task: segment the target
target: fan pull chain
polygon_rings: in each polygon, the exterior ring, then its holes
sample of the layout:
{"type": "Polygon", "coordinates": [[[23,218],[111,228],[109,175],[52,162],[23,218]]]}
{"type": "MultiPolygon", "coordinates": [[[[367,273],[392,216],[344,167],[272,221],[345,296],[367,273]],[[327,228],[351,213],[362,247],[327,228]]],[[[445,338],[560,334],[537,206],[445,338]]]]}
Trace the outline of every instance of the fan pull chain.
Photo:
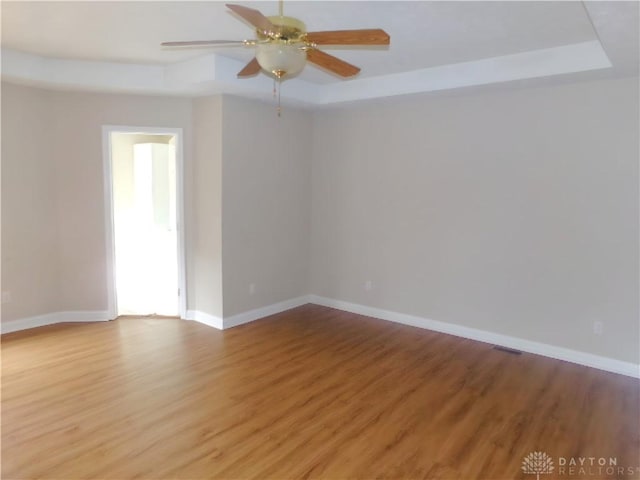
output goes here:
{"type": "Polygon", "coordinates": [[[278,104],[277,111],[278,117],[281,117],[281,87],[282,89],[281,79],[278,79],[278,104]]]}
{"type": "Polygon", "coordinates": [[[277,113],[278,117],[281,117],[281,96],[282,80],[281,76],[274,76],[273,81],[273,97],[275,100],[277,96],[277,113]]]}

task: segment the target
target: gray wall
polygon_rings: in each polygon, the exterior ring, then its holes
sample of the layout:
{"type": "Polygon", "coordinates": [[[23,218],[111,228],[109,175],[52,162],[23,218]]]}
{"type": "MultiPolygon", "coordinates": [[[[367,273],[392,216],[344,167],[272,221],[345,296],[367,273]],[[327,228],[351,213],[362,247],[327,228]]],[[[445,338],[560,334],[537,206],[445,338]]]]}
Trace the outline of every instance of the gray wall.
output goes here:
{"type": "Polygon", "coordinates": [[[188,245],[187,254],[190,258],[191,272],[189,279],[189,299],[190,308],[221,318],[223,313],[222,268],[222,96],[195,98],[193,109],[194,172],[192,196],[194,200],[191,215],[192,242],[188,245]]]}
{"type": "Polygon", "coordinates": [[[48,91],[2,83],[2,290],[12,290],[13,302],[2,305],[2,321],[58,311],[106,309],[101,124],[183,127],[185,134],[185,191],[189,309],[225,317],[309,293],[505,334],[639,364],[638,245],[638,91],[636,78],[497,92],[452,92],[328,109],[314,114],[287,107],[279,120],[272,105],[228,96],[193,99],[48,91]],[[593,335],[593,321],[604,321],[604,335],[593,335]]]}
{"type": "Polygon", "coordinates": [[[282,118],[277,118],[275,105],[225,95],[223,99],[223,251],[224,317],[300,296],[308,293],[308,273],[310,218],[310,190],[312,117],[310,113],[285,107],[282,118]],[[256,291],[252,295],[248,287],[253,283],[256,291]]]}
{"type": "Polygon", "coordinates": [[[2,274],[2,288],[12,292],[13,300],[2,307],[3,322],[59,311],[102,311],[107,309],[102,147],[101,127],[105,124],[184,128],[187,283],[188,307],[220,318],[307,294],[309,243],[311,114],[291,108],[278,120],[274,106],[232,97],[175,98],[50,91],[3,83],[2,274]],[[249,283],[255,284],[255,294],[249,294],[249,283]],[[222,274],[225,267],[224,300],[222,274]]]}
{"type": "MultiPolygon", "coordinates": [[[[146,96],[49,91],[2,82],[2,241],[2,289],[12,291],[12,301],[2,305],[2,322],[35,315],[63,311],[103,311],[107,309],[103,169],[102,128],[104,124],[184,128],[186,211],[193,211],[191,196],[192,166],[188,160],[191,156],[191,132],[192,108],[190,99],[146,96]]],[[[187,246],[192,233],[187,229],[187,246]]]]}
{"type": "Polygon", "coordinates": [[[638,204],[638,78],[468,95],[429,96],[323,112],[314,117],[311,292],[323,296],[462,325],[639,363],[638,204]],[[604,335],[596,336],[593,332],[593,321],[604,321],[604,335]],[[364,288],[366,280],[374,282],[371,291],[364,288]]]}
{"type": "Polygon", "coordinates": [[[11,291],[12,301],[2,305],[2,320],[8,320],[39,315],[60,310],[59,284],[58,235],[54,154],[52,152],[52,134],[49,114],[50,96],[46,91],[7,85],[2,86],[2,280],[3,290],[11,291]]]}

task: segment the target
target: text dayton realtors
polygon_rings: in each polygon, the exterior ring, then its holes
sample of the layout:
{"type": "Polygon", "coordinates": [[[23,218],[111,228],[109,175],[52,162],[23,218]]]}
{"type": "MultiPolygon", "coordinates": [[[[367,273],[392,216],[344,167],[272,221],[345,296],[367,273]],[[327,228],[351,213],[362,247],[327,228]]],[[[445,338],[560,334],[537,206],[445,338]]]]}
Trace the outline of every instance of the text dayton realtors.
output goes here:
{"type": "Polygon", "coordinates": [[[607,458],[603,457],[558,457],[558,474],[563,475],[605,475],[609,476],[616,475],[634,475],[640,472],[640,466],[632,467],[619,466],[617,457],[611,457],[607,458]]]}

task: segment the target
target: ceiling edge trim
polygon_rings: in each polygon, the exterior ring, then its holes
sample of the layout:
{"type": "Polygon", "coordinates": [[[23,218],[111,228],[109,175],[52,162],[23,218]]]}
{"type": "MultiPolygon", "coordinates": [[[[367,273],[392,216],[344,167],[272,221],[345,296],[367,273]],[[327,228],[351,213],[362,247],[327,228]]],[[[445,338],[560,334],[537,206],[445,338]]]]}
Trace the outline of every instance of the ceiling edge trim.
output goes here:
{"type": "MultiPolygon", "coordinates": [[[[150,65],[48,58],[2,48],[2,78],[20,83],[60,89],[194,96],[225,93],[245,96],[267,100],[271,97],[273,81],[262,74],[249,79],[238,80],[235,75],[243,66],[242,62],[215,54],[208,54],[190,60],[168,65],[150,65]]],[[[584,42],[461,63],[428,68],[408,72],[356,79],[330,84],[315,84],[298,79],[287,80],[281,94],[292,103],[313,106],[480,85],[610,68],[612,64],[598,40],[584,42]]]]}

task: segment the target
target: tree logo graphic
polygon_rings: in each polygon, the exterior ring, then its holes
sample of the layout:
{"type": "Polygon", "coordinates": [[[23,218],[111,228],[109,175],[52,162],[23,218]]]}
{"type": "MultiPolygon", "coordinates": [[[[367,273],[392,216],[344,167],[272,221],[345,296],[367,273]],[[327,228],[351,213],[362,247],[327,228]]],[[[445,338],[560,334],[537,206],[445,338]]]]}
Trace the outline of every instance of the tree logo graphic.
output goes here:
{"type": "Polygon", "coordinates": [[[544,452],[532,452],[525,457],[522,463],[522,469],[525,474],[537,474],[536,480],[540,480],[540,474],[551,474],[554,468],[552,458],[544,452]]]}

